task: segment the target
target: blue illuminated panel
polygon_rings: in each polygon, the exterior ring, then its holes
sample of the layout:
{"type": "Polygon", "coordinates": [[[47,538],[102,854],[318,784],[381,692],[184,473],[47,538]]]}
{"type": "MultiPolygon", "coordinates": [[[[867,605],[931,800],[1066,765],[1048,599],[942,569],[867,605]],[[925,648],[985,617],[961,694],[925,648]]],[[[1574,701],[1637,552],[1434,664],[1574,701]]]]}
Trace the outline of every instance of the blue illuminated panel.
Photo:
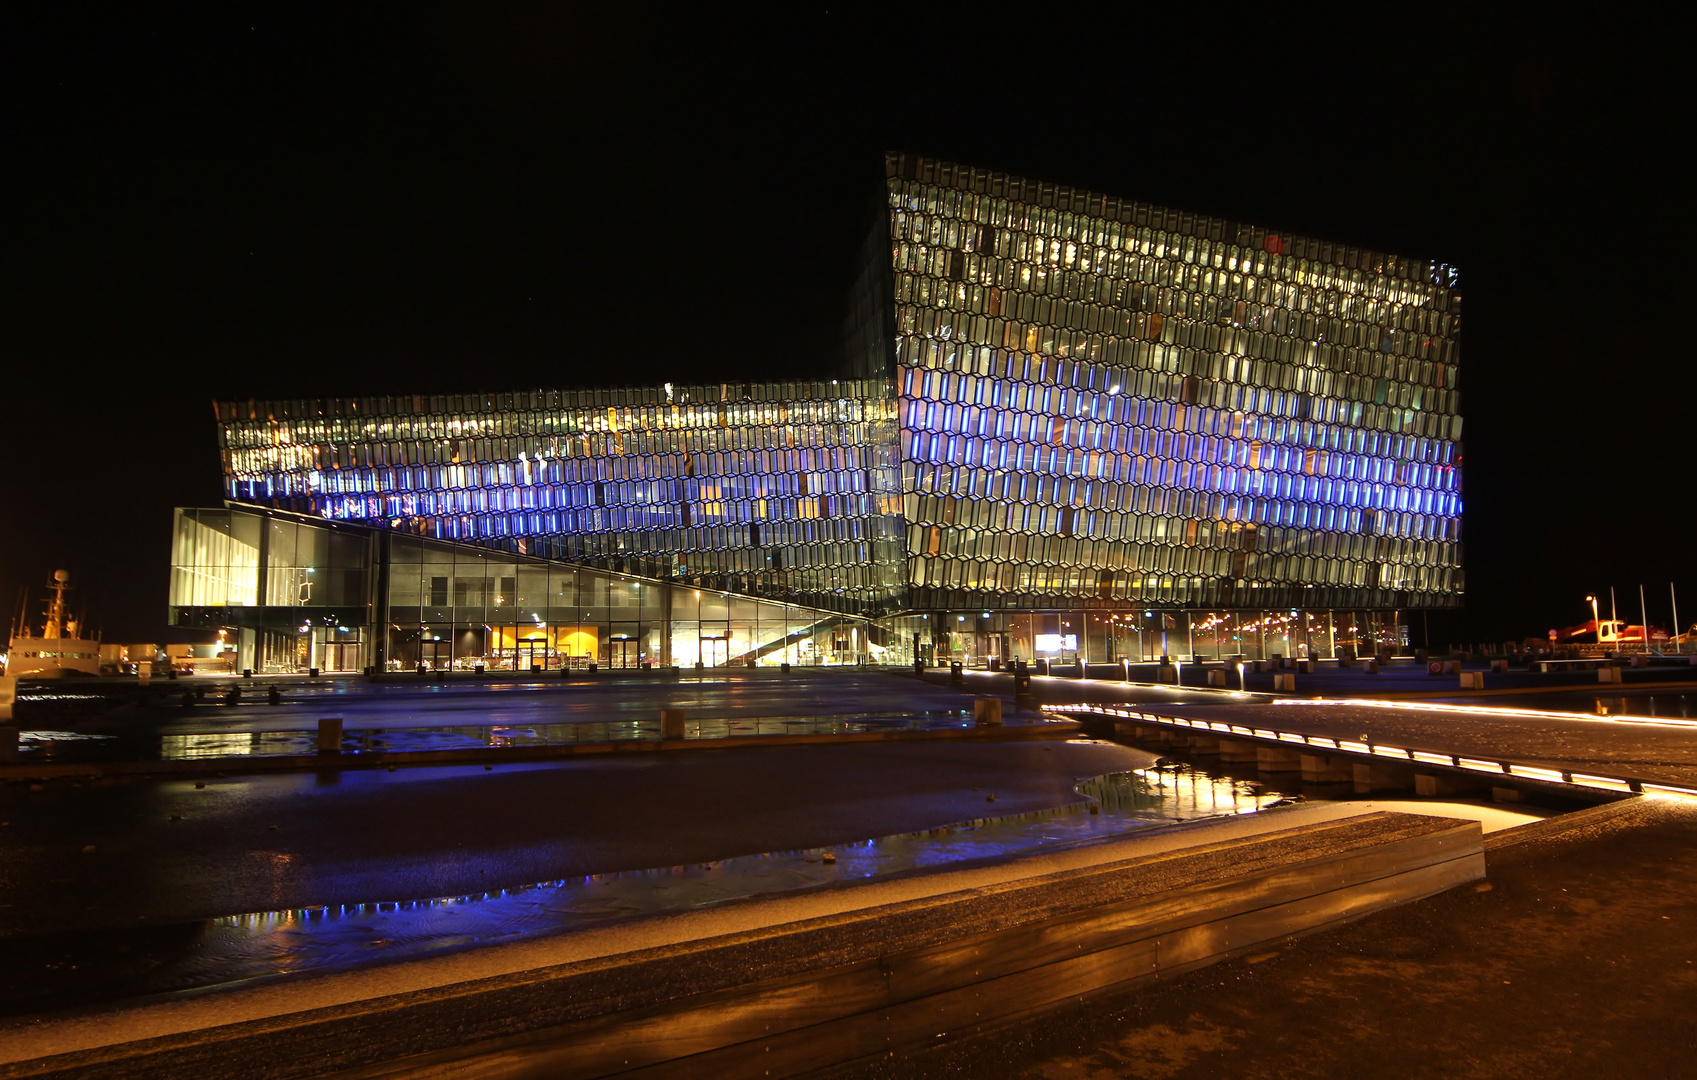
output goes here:
{"type": "Polygon", "coordinates": [[[404,532],[672,579],[680,578],[836,610],[878,613],[899,603],[902,567],[894,400],[887,377],[876,379],[642,389],[226,403],[219,406],[229,496],[234,500],[278,506],[329,519],[386,525],[404,532]]]}

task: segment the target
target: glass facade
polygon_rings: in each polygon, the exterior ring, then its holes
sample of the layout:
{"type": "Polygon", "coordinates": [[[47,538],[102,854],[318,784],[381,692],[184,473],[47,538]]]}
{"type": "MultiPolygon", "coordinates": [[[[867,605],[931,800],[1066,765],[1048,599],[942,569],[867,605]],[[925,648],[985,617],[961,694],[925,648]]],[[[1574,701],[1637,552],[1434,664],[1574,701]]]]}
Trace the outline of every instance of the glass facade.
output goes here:
{"type": "Polygon", "coordinates": [[[330,520],[381,524],[401,531],[836,610],[872,614],[899,606],[903,571],[895,407],[887,376],[874,379],[608,390],[222,403],[218,406],[228,492],[233,500],[292,509],[330,520]]]}
{"type": "MultiPolygon", "coordinates": [[[[851,331],[850,363],[864,376],[883,366],[898,384],[910,607],[1055,608],[1089,601],[1121,606],[1358,608],[1442,607],[1462,594],[1460,433],[1456,386],[1459,301],[1453,269],[921,158],[890,154],[886,166],[890,332],[883,357],[851,331]]],[[[857,303],[855,326],[877,321],[878,312],[857,303]]],[[[885,270],[880,262],[862,273],[861,294],[885,270]]]]}
{"type": "Polygon", "coordinates": [[[365,670],[520,670],[598,667],[622,669],[653,665],[835,665],[887,661],[879,630],[864,618],[801,606],[351,525],[314,521],[285,512],[232,506],[221,510],[178,509],[169,600],[173,625],[237,631],[238,666],[263,673],[365,670]]]}
{"type": "Polygon", "coordinates": [[[259,657],[317,657],[334,636],[387,625],[366,647],[375,666],[674,663],[803,662],[803,655],[879,660],[1314,655],[1408,645],[1403,612],[1459,605],[1463,594],[1458,278],[1454,268],[914,156],[888,155],[844,334],[840,379],[652,388],[219,403],[218,416],[230,509],[179,514],[171,602],[186,623],[210,626],[208,611],[252,611],[241,625],[298,636],[254,647],[259,657]],[[252,504],[300,514],[253,516],[252,504]]]}

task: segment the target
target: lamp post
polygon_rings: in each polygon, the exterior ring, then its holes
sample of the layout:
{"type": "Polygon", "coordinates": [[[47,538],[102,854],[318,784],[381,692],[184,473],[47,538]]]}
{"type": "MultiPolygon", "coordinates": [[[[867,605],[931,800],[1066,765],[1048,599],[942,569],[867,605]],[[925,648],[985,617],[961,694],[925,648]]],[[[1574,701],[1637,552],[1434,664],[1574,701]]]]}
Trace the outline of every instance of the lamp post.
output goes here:
{"type": "Polygon", "coordinates": [[[1597,599],[1595,595],[1588,595],[1585,599],[1590,603],[1593,613],[1593,630],[1598,644],[1600,645],[1602,640],[1601,637],[1597,599]]]}

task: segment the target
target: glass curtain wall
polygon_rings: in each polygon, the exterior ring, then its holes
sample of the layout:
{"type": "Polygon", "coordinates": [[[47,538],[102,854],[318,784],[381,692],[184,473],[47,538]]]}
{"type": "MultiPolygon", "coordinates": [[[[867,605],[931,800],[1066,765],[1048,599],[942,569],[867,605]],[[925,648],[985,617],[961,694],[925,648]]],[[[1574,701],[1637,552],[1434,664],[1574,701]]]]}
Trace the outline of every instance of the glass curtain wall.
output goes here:
{"type": "MultiPolygon", "coordinates": [[[[895,341],[890,355],[898,396],[911,606],[1018,608],[1159,606],[1438,607],[1458,604],[1462,591],[1457,277],[1453,268],[1259,229],[927,159],[892,154],[885,170],[895,341]]],[[[1210,641],[1228,630],[1223,622],[1198,629],[1210,641]]]]}
{"type": "Polygon", "coordinates": [[[881,661],[863,618],[661,581],[491,552],[470,546],[400,536],[389,538],[389,670],[476,670],[514,671],[601,668],[616,670],[675,665],[693,667],[857,664],[881,661]]]}
{"type": "Polygon", "coordinates": [[[902,589],[901,526],[894,401],[887,376],[876,378],[687,387],[222,403],[218,409],[228,491],[233,499],[289,509],[334,521],[362,522],[435,538],[852,613],[880,614],[898,607],[902,589]]]}
{"type": "Polygon", "coordinates": [[[168,600],[172,625],[236,630],[237,667],[264,673],[304,671],[357,671],[369,664],[370,539],[365,531],[233,507],[221,509],[179,509],[175,513],[173,551],[168,600]]]}

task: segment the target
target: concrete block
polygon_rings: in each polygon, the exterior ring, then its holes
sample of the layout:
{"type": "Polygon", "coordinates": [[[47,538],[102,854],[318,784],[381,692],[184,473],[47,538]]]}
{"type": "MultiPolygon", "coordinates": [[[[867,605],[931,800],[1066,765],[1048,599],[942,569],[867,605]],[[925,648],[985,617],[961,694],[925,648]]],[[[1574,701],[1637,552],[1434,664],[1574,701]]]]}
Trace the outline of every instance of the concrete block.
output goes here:
{"type": "Polygon", "coordinates": [[[1211,687],[1218,687],[1223,688],[1227,686],[1227,674],[1224,670],[1216,669],[1212,669],[1207,672],[1207,684],[1211,687]]]}
{"type": "Polygon", "coordinates": [[[1274,677],[1274,692],[1283,692],[1294,693],[1296,689],[1296,675],[1291,673],[1276,673],[1274,677]]]}
{"type": "Polygon", "coordinates": [[[1192,734],[1189,738],[1189,749],[1192,754],[1208,756],[1218,756],[1220,752],[1220,741],[1217,737],[1197,735],[1192,734]]]}
{"type": "Polygon", "coordinates": [[[1221,761],[1226,763],[1259,764],[1259,748],[1254,743],[1233,739],[1219,739],[1221,761]]]}
{"type": "Polygon", "coordinates": [[[317,753],[322,754],[340,754],[343,737],[343,718],[320,718],[317,725],[317,753]]]}
{"type": "Polygon", "coordinates": [[[662,739],[682,739],[684,735],[685,714],[683,710],[673,709],[663,709],[660,714],[661,732],[662,739]]]}
{"type": "Polygon", "coordinates": [[[1178,683],[1178,669],[1176,665],[1164,664],[1158,667],[1157,674],[1157,682],[1164,683],[1178,683]]]}
{"type": "Polygon", "coordinates": [[[1522,803],[1524,793],[1518,788],[1499,786],[1491,786],[1491,793],[1493,801],[1499,803],[1522,803]]]}
{"type": "Polygon", "coordinates": [[[1642,654],[1635,654],[1630,659],[1630,666],[1635,669],[1649,667],[1648,657],[1642,654]]]}
{"type": "Polygon", "coordinates": [[[1298,751],[1278,747],[1261,745],[1257,747],[1257,765],[1264,773],[1301,772],[1303,755],[1298,751]]]}
{"type": "Polygon", "coordinates": [[[1303,658],[1295,661],[1295,668],[1298,673],[1308,674],[1313,672],[1314,668],[1312,659],[1303,658]]]}
{"type": "Polygon", "coordinates": [[[1506,673],[1508,670],[1508,661],[1505,659],[1497,659],[1490,662],[1490,670],[1494,673],[1506,673]]]}
{"type": "Polygon", "coordinates": [[[980,726],[1002,726],[1002,700],[998,697],[981,697],[974,700],[975,721],[980,726]]]}
{"type": "Polygon", "coordinates": [[[1365,660],[1364,668],[1366,674],[1380,674],[1381,661],[1376,658],[1365,660]]]}
{"type": "Polygon", "coordinates": [[[1301,777],[1304,782],[1319,783],[1353,782],[1354,778],[1353,766],[1350,762],[1327,756],[1303,753],[1299,754],[1301,777]]]}
{"type": "Polygon", "coordinates": [[[1486,786],[1476,779],[1458,775],[1431,773],[1416,773],[1414,779],[1416,795],[1426,797],[1436,797],[1462,795],[1480,792],[1486,786]]]}
{"type": "Polygon", "coordinates": [[[1618,684],[1622,682],[1622,670],[1617,667],[1606,665],[1598,669],[1598,683],[1618,684]]]}
{"type": "Polygon", "coordinates": [[[1411,771],[1387,767],[1376,762],[1367,762],[1357,761],[1352,763],[1354,788],[1357,793],[1363,794],[1380,790],[1407,790],[1413,786],[1411,771]]]}
{"type": "Polygon", "coordinates": [[[1459,683],[1461,689],[1483,690],[1484,686],[1484,673],[1479,671],[1464,671],[1459,673],[1459,683]]]}
{"type": "Polygon", "coordinates": [[[1266,673],[1269,669],[1269,661],[1265,660],[1256,660],[1251,662],[1251,670],[1257,673],[1266,673]]]}

